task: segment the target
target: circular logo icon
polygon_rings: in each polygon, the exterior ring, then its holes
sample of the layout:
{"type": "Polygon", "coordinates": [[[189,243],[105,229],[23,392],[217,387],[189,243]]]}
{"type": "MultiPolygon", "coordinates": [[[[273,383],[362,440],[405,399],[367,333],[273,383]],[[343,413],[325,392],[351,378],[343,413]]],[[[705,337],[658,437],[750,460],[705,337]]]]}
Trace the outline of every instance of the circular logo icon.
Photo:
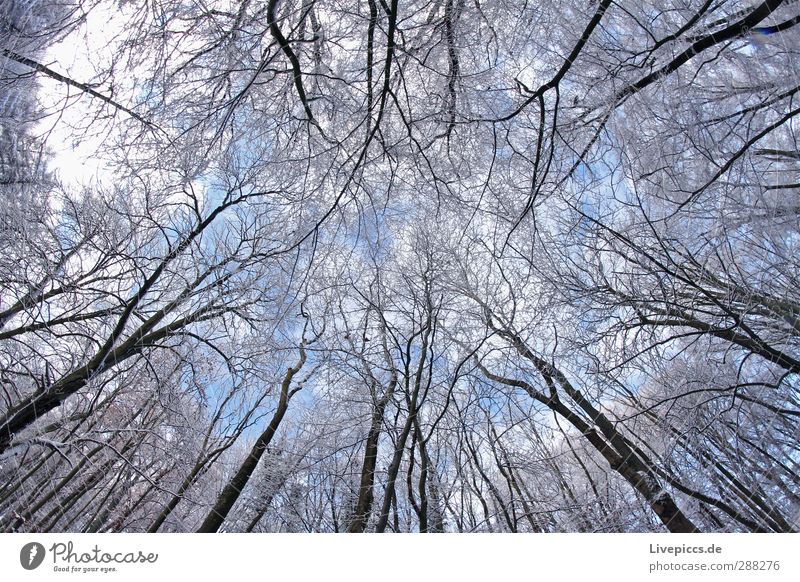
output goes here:
{"type": "Polygon", "coordinates": [[[27,570],[33,570],[42,564],[45,557],[45,549],[42,544],[35,542],[24,544],[20,552],[20,562],[23,568],[27,570]]]}

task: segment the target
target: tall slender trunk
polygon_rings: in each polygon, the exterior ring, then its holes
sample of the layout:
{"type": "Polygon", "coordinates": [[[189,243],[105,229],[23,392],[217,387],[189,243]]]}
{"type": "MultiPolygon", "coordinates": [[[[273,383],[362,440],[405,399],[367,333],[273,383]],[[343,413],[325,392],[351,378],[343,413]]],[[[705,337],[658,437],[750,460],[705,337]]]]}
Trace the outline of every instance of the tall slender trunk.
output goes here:
{"type": "Polygon", "coordinates": [[[278,406],[267,427],[258,438],[235,474],[221,492],[212,508],[197,531],[199,533],[216,533],[227,517],[232,508],[241,495],[264,453],[268,448],[280,425],[288,408],[289,401],[299,388],[289,391],[293,379],[306,362],[305,344],[301,342],[300,349],[300,357],[298,363],[293,367],[288,368],[281,385],[278,406]]]}
{"type": "Polygon", "coordinates": [[[484,306],[488,326],[511,344],[520,355],[532,363],[548,387],[550,394],[543,394],[524,381],[494,375],[479,363],[480,367],[486,376],[495,381],[525,389],[530,396],[548,407],[572,424],[608,462],[612,469],[624,478],[646,501],[655,514],[669,531],[675,533],[694,533],[700,531],[697,527],[681,510],[671,495],[663,488],[651,464],[631,444],[627,439],[602,412],[597,409],[573,386],[562,372],[546,361],[534,354],[517,334],[493,322],[494,315],[484,306]],[[569,397],[591,420],[592,426],[562,402],[558,394],[559,386],[569,397]]]}
{"type": "Polygon", "coordinates": [[[359,493],[352,516],[347,527],[347,533],[360,533],[365,530],[372,508],[374,497],[374,482],[378,451],[378,444],[381,433],[385,409],[397,383],[395,378],[390,384],[384,397],[376,404],[372,414],[369,432],[367,436],[359,486],[359,493]]]}
{"type": "MultiPolygon", "coordinates": [[[[429,304],[426,324],[425,324],[418,365],[415,373],[413,391],[409,399],[407,392],[408,411],[408,417],[398,438],[392,460],[388,469],[386,490],[380,514],[374,530],[378,533],[384,533],[388,523],[389,513],[396,494],[395,486],[407,440],[413,426],[415,416],[418,412],[418,403],[427,357],[428,348],[432,333],[433,306],[429,304]]],[[[408,393],[409,373],[406,369],[406,390],[408,393]]],[[[405,353],[410,354],[410,340],[405,353]]],[[[411,357],[407,357],[407,368],[411,357]]]]}

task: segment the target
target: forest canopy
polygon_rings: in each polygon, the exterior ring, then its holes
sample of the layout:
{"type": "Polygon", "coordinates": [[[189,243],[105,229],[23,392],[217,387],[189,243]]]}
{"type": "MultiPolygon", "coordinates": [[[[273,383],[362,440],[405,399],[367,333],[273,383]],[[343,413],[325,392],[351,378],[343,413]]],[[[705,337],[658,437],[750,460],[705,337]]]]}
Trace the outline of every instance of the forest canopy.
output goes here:
{"type": "Polygon", "coordinates": [[[0,0],[0,531],[34,532],[797,532],[800,528],[800,127],[800,4],[795,0],[542,0],[0,0]]]}

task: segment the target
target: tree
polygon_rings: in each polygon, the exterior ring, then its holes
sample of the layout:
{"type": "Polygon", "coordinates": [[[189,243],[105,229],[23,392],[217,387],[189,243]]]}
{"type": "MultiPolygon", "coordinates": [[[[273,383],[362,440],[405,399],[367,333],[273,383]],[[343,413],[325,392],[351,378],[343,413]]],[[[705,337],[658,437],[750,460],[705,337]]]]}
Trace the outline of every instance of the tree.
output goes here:
{"type": "Polygon", "coordinates": [[[465,2],[454,0],[155,3],[5,0],[0,9],[0,339],[0,528],[17,531],[538,531],[797,531],[800,500],[797,454],[800,299],[797,295],[798,186],[796,1],[791,0],[666,2],[465,2]],[[83,157],[94,173],[76,179],[65,171],[65,149],[83,157]]]}

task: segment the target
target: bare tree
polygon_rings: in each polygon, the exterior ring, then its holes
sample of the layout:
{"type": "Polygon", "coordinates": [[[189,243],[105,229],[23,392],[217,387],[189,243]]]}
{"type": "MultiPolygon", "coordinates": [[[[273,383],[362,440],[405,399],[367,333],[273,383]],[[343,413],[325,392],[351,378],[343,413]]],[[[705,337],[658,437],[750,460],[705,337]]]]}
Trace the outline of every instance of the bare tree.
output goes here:
{"type": "Polygon", "coordinates": [[[0,0],[0,501],[0,527],[7,531],[333,531],[338,532],[797,531],[800,526],[799,268],[797,255],[800,166],[796,134],[798,4],[795,0],[490,2],[435,0],[157,3],[0,0]]]}

